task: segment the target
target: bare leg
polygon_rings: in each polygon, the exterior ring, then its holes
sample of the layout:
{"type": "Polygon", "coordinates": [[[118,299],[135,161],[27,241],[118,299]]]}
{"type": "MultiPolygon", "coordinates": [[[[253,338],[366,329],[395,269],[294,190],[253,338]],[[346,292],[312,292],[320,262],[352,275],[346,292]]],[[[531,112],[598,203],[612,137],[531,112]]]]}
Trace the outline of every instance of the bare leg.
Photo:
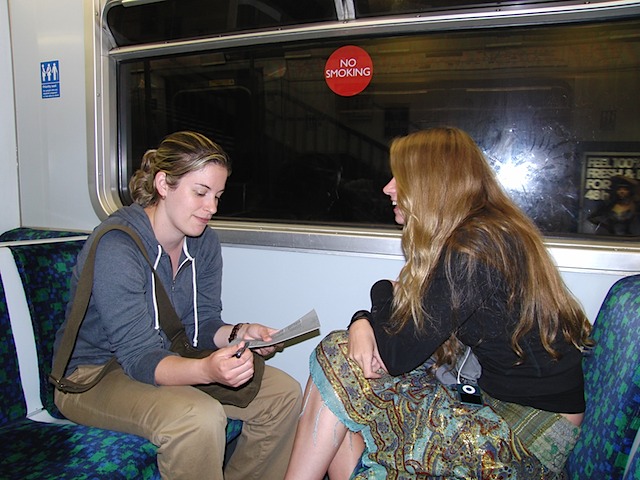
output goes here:
{"type": "Polygon", "coordinates": [[[347,431],[346,435],[339,448],[332,462],[329,467],[328,472],[330,480],[348,480],[356,467],[361,457],[365,447],[363,437],[358,433],[347,431]]]}
{"type": "Polygon", "coordinates": [[[360,435],[347,435],[347,429],[325,405],[319,392],[310,379],[305,389],[303,409],[299,420],[289,467],[285,476],[285,480],[322,480],[328,471],[333,472],[336,477],[330,476],[334,480],[344,478],[348,479],[358,461],[362,452],[363,445],[361,440],[351,441],[360,435]]]}

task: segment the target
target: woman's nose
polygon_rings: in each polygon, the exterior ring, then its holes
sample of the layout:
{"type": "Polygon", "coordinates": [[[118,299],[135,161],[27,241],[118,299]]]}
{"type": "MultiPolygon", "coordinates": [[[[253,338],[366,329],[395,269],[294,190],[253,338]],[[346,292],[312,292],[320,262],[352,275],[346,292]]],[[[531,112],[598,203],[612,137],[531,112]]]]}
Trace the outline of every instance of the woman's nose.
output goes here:
{"type": "Polygon", "coordinates": [[[214,197],[205,207],[205,210],[211,214],[212,215],[213,215],[217,212],[218,200],[218,199],[214,197]]]}
{"type": "Polygon", "coordinates": [[[383,188],[383,193],[390,196],[391,194],[395,192],[396,183],[395,178],[392,178],[383,188]]]}

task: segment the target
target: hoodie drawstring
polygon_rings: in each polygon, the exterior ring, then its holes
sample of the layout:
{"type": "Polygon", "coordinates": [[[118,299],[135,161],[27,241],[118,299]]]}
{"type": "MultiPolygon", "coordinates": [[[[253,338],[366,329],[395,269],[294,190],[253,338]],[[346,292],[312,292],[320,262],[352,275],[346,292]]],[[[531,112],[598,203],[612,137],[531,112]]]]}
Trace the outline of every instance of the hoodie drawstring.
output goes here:
{"type": "MultiPolygon", "coordinates": [[[[178,270],[188,261],[191,261],[192,273],[193,302],[194,318],[194,335],[192,342],[193,347],[197,347],[198,341],[199,324],[197,302],[197,292],[196,273],[195,258],[190,255],[187,248],[186,238],[183,243],[183,251],[186,257],[186,258],[180,266],[178,270]]],[[[157,303],[155,277],[152,272],[151,278],[152,284],[152,294],[154,310],[155,328],[156,330],[160,329],[159,318],[159,311],[157,303]]],[[[162,249],[161,245],[158,245],[158,252],[153,267],[156,272],[162,253],[162,249]]]]}
{"type": "MultiPolygon", "coordinates": [[[[160,329],[159,320],[159,311],[157,301],[155,276],[152,271],[151,277],[152,289],[152,294],[154,310],[154,320],[155,318],[154,327],[157,331],[160,329]]],[[[162,247],[158,244],[158,253],[155,260],[153,267],[154,271],[156,270],[160,260],[162,252],[162,247]]]]}
{"type": "Polygon", "coordinates": [[[183,251],[186,257],[186,259],[191,261],[192,277],[193,300],[194,322],[194,336],[192,341],[193,347],[197,347],[198,343],[199,321],[198,317],[197,298],[197,292],[196,271],[195,258],[190,255],[187,248],[187,242],[185,237],[183,244],[183,251]]]}

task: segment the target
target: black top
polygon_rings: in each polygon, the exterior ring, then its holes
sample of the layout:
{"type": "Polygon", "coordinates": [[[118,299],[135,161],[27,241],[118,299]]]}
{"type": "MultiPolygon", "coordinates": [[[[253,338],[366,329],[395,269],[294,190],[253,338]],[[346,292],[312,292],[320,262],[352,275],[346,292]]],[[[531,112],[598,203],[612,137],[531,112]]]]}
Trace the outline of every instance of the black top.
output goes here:
{"type": "Polygon", "coordinates": [[[508,293],[500,274],[480,266],[467,278],[464,255],[454,255],[452,265],[455,281],[460,284],[461,300],[455,306],[442,261],[422,302],[431,319],[422,334],[416,334],[414,323],[410,320],[398,334],[389,334],[385,328],[389,321],[393,291],[393,284],[387,280],[378,281],[371,289],[372,309],[370,317],[381,357],[391,374],[398,375],[412,370],[426,361],[455,330],[461,342],[471,347],[482,367],[482,374],[478,382],[480,387],[493,397],[501,400],[559,413],[579,413],[585,410],[582,354],[576,347],[560,338],[553,347],[562,355],[555,361],[545,350],[535,327],[524,336],[520,343],[525,355],[522,363],[510,346],[511,334],[518,320],[517,307],[509,311],[507,304],[508,293]]]}

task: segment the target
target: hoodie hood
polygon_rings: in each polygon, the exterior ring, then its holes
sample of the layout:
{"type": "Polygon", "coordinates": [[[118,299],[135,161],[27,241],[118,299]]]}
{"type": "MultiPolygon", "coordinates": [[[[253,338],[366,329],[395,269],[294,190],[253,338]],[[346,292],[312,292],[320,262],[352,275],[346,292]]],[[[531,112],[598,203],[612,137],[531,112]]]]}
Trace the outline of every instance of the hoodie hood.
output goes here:
{"type": "Polygon", "coordinates": [[[115,224],[128,226],[137,232],[147,248],[151,258],[155,258],[159,244],[151,225],[150,220],[143,207],[138,204],[132,204],[131,206],[119,209],[111,215],[102,225],[111,225],[115,224]]]}

